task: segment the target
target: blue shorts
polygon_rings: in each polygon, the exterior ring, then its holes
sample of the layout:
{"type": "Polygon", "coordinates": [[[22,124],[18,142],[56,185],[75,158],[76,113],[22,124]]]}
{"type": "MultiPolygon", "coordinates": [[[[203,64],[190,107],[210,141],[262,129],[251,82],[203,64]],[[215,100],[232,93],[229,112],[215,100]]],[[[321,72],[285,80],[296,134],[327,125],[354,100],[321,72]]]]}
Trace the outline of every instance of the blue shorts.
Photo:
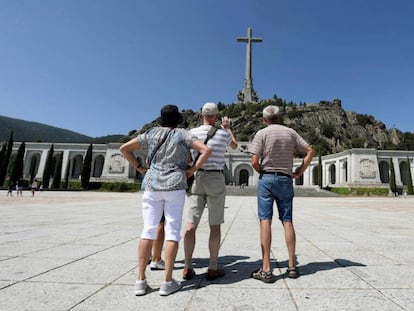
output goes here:
{"type": "Polygon", "coordinates": [[[294,193],[293,186],[293,180],[291,177],[269,174],[263,174],[258,181],[257,193],[258,203],[258,216],[260,220],[271,220],[273,217],[273,205],[275,200],[278,210],[280,222],[292,222],[292,210],[294,193]]]}

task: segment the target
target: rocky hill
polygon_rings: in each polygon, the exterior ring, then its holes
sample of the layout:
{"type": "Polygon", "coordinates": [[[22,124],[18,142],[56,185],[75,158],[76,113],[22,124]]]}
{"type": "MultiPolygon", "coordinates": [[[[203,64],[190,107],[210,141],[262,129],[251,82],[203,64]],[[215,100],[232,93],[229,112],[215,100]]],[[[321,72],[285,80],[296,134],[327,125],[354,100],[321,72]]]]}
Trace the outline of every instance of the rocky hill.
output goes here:
{"type": "MultiPolygon", "coordinates": [[[[295,129],[299,133],[323,155],[338,152],[352,148],[368,148],[385,149],[414,150],[414,133],[403,133],[396,128],[387,129],[385,125],[370,115],[360,114],[344,110],[339,99],[311,104],[302,103],[298,105],[292,102],[288,103],[276,97],[257,103],[224,105],[219,103],[220,116],[226,115],[232,118],[234,132],[238,141],[247,141],[251,140],[256,131],[264,127],[262,120],[262,111],[265,106],[273,104],[281,107],[284,115],[284,124],[295,129]]],[[[183,110],[184,120],[182,127],[191,128],[200,124],[200,114],[191,110],[183,110]]],[[[139,132],[143,132],[150,127],[157,125],[155,120],[145,125],[139,132]]],[[[135,134],[133,130],[130,134],[135,134]]]]}

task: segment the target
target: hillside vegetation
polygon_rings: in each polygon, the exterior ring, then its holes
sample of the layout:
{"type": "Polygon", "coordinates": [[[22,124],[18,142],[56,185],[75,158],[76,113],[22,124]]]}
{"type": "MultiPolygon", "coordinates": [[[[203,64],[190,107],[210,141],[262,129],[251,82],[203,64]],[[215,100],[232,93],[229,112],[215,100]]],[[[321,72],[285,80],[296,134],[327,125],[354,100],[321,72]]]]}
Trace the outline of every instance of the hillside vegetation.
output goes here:
{"type": "MultiPolygon", "coordinates": [[[[384,123],[375,119],[373,115],[360,114],[344,110],[339,99],[311,104],[287,102],[275,95],[273,98],[261,101],[260,103],[236,104],[225,105],[219,102],[218,106],[221,116],[229,116],[233,121],[233,130],[238,141],[249,141],[258,130],[264,127],[262,120],[262,109],[269,104],[280,106],[284,116],[284,124],[295,129],[299,133],[322,155],[339,152],[352,148],[370,148],[394,150],[414,150],[414,133],[402,132],[396,128],[387,129],[384,123]]],[[[111,135],[103,137],[93,138],[71,131],[54,127],[39,123],[20,120],[0,116],[0,142],[6,142],[12,129],[14,133],[14,141],[64,143],[96,143],[125,142],[133,136],[157,125],[157,119],[146,124],[139,130],[132,130],[124,135],[111,135]]],[[[200,113],[192,110],[181,110],[185,120],[181,127],[192,128],[200,125],[200,113]]]]}
{"type": "MultiPolygon", "coordinates": [[[[325,101],[315,104],[296,104],[292,102],[288,103],[275,95],[274,98],[256,103],[222,105],[218,104],[221,116],[227,116],[233,119],[233,130],[238,141],[250,141],[256,132],[264,126],[262,119],[262,109],[271,104],[281,107],[284,117],[284,124],[295,129],[299,133],[323,155],[339,152],[352,148],[370,148],[396,150],[414,150],[414,133],[404,133],[395,128],[389,129],[382,122],[377,120],[371,115],[359,114],[354,112],[346,111],[342,108],[341,101],[337,99],[331,102],[325,101]]],[[[182,127],[191,128],[200,125],[200,113],[189,110],[183,110],[184,120],[182,127]]],[[[145,125],[139,132],[143,132],[156,124],[156,120],[145,125]]],[[[131,131],[128,135],[132,135],[137,131],[131,131]]]]}

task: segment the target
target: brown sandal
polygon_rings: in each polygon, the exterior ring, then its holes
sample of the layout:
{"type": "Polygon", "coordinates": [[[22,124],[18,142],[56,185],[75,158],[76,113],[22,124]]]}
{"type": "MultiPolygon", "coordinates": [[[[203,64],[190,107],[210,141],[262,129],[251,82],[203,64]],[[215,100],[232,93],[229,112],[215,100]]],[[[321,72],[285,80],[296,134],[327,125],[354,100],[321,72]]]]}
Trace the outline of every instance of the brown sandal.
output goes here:
{"type": "Polygon", "coordinates": [[[296,267],[290,267],[292,268],[288,268],[287,272],[287,276],[290,278],[294,279],[299,277],[299,272],[296,267]]]}
{"type": "Polygon", "coordinates": [[[252,271],[251,277],[255,279],[260,280],[266,283],[271,283],[275,282],[273,273],[270,271],[266,272],[261,269],[263,268],[260,268],[260,269],[253,272],[252,271]]]}

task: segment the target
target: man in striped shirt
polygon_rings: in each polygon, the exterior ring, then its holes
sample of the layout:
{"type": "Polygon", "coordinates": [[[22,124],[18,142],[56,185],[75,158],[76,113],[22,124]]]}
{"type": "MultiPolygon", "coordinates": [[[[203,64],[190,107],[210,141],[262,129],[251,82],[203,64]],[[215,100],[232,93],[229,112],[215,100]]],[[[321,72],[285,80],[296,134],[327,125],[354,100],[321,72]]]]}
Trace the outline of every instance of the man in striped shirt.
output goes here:
{"type": "Polygon", "coordinates": [[[260,231],[262,255],[262,267],[258,270],[252,273],[252,277],[261,281],[270,283],[274,280],[270,260],[270,252],[272,236],[271,233],[271,228],[273,213],[273,205],[275,200],[278,210],[279,218],[284,227],[285,237],[289,255],[287,276],[294,279],[300,275],[296,268],[295,253],[296,238],[292,218],[292,209],[294,192],[292,178],[299,178],[309,165],[314,155],[314,150],[296,131],[280,124],[282,120],[279,107],[270,105],[263,109],[263,121],[267,126],[257,132],[249,147],[249,151],[252,155],[252,166],[260,175],[257,188],[258,206],[258,215],[260,222],[260,231]],[[293,172],[293,158],[296,150],[305,155],[301,166],[293,172]]]}
{"type": "MultiPolygon", "coordinates": [[[[188,214],[188,221],[184,238],[184,242],[185,264],[183,272],[183,278],[187,280],[192,279],[195,273],[192,267],[192,257],[195,246],[196,234],[196,230],[206,205],[209,211],[209,215],[210,235],[209,240],[210,260],[206,278],[212,280],[225,275],[224,269],[218,269],[218,256],[221,238],[221,225],[224,221],[225,185],[225,180],[223,172],[225,164],[224,155],[228,145],[233,149],[237,148],[237,142],[231,130],[231,122],[229,118],[223,116],[221,128],[217,129],[214,135],[207,143],[212,152],[210,157],[198,171],[195,175],[194,183],[191,190],[192,195],[190,196],[191,204],[188,214]]],[[[208,131],[213,127],[218,120],[219,114],[217,105],[213,103],[206,103],[203,107],[201,112],[202,118],[202,125],[189,131],[189,132],[202,141],[206,140],[208,131]]]]}

